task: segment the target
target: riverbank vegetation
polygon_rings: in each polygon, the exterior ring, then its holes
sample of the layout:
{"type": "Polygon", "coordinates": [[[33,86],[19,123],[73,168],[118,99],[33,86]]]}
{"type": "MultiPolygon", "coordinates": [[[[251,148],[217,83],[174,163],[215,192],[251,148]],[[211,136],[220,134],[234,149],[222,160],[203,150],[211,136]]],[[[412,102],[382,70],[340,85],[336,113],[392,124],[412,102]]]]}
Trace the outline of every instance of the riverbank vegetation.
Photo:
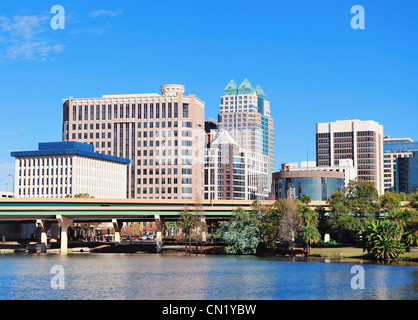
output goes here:
{"type": "Polygon", "coordinates": [[[312,207],[310,197],[305,195],[298,200],[289,199],[279,200],[270,206],[264,207],[258,202],[254,202],[250,211],[246,212],[238,208],[230,221],[223,224],[217,234],[226,242],[226,252],[230,254],[257,254],[269,252],[286,252],[291,255],[296,252],[295,246],[303,246],[305,255],[310,256],[313,246],[333,246],[337,244],[361,247],[365,256],[375,260],[388,260],[399,259],[413,247],[417,246],[418,232],[418,193],[408,194],[386,193],[380,197],[373,184],[356,180],[351,182],[344,191],[334,193],[329,199],[330,211],[326,212],[322,207],[312,207]]]}

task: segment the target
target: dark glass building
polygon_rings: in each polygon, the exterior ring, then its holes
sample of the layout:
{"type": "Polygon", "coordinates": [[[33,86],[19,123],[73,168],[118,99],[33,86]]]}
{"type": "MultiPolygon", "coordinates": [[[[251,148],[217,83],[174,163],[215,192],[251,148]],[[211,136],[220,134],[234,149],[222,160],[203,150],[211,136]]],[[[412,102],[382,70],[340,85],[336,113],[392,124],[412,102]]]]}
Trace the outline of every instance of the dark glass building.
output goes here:
{"type": "Polygon", "coordinates": [[[414,152],[413,157],[403,158],[397,158],[397,173],[396,177],[397,181],[397,191],[398,193],[402,192],[407,193],[418,192],[418,152],[414,152]]]}
{"type": "Polygon", "coordinates": [[[344,172],[326,171],[282,171],[280,172],[273,173],[273,193],[276,199],[284,199],[288,198],[299,199],[302,195],[306,194],[310,196],[312,201],[327,201],[330,196],[335,192],[344,190],[344,172]]]}

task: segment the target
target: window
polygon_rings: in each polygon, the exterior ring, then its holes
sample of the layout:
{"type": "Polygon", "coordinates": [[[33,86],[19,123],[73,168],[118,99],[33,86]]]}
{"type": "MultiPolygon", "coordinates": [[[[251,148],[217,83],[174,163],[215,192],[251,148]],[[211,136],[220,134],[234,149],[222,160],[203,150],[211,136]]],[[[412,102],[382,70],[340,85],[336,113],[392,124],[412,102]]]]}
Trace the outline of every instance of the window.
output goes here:
{"type": "Polygon", "coordinates": [[[183,118],[189,118],[189,104],[183,104],[183,118]]]}
{"type": "Polygon", "coordinates": [[[112,106],[110,105],[108,105],[108,120],[111,120],[112,118],[112,106]]]}
{"type": "Polygon", "coordinates": [[[168,103],[168,118],[172,118],[172,103],[168,103]]]}
{"type": "Polygon", "coordinates": [[[166,118],[166,105],[164,102],[162,105],[162,118],[166,118]]]}
{"type": "Polygon", "coordinates": [[[174,118],[178,118],[178,103],[174,103],[174,118]]]}

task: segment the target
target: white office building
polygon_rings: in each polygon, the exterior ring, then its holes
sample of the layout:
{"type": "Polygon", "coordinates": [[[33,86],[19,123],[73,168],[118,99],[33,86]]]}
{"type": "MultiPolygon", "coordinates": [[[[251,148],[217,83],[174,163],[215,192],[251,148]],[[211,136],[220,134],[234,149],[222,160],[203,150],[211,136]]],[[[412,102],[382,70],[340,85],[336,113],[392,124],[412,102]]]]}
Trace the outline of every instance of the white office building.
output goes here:
{"type": "Polygon", "coordinates": [[[88,194],[93,197],[106,199],[126,199],[127,179],[127,166],[130,160],[97,153],[94,152],[94,146],[77,142],[59,142],[55,143],[40,143],[38,151],[12,152],[12,157],[15,157],[15,198],[62,198],[79,194],[88,194]]]}

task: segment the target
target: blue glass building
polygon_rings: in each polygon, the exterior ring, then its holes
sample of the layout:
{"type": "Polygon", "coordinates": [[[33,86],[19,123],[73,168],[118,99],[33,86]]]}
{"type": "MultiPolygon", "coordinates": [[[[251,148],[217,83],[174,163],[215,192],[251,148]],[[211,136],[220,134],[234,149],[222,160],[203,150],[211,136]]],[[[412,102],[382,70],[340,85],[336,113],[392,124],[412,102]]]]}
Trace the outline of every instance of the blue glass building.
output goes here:
{"type": "Polygon", "coordinates": [[[310,196],[312,201],[327,201],[330,196],[335,192],[344,190],[345,185],[344,172],[324,171],[281,171],[273,174],[273,193],[276,199],[284,199],[289,198],[298,199],[305,194],[310,196]]]}
{"type": "Polygon", "coordinates": [[[396,177],[397,181],[397,192],[400,193],[400,192],[409,193],[418,192],[418,152],[414,152],[413,157],[403,158],[397,158],[397,175],[396,177]]]}

